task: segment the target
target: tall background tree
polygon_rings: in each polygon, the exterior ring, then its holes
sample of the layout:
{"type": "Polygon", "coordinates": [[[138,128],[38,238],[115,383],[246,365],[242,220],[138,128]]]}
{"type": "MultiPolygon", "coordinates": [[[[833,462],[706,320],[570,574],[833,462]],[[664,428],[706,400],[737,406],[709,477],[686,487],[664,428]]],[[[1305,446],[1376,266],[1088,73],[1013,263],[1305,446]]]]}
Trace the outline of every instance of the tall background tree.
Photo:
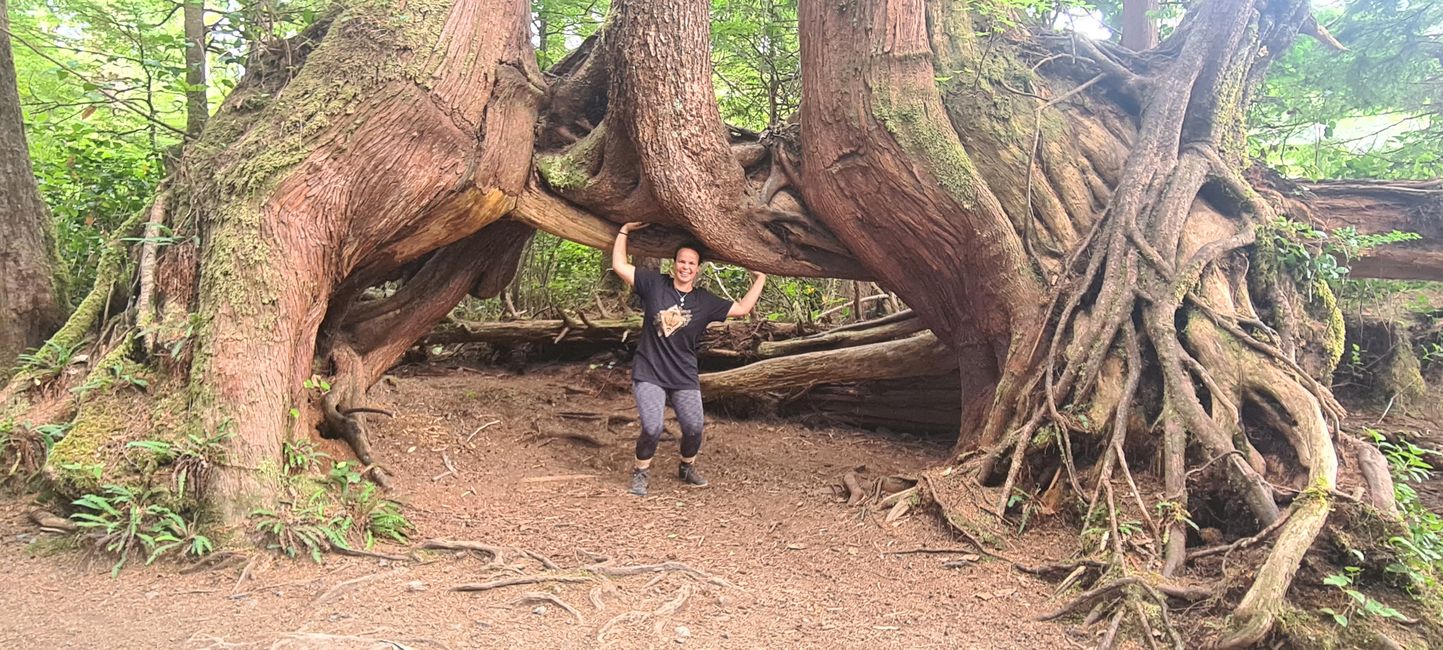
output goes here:
{"type": "Polygon", "coordinates": [[[0,356],[6,369],[0,375],[7,375],[10,362],[22,351],[40,346],[59,325],[64,315],[64,296],[54,260],[54,243],[45,207],[38,192],[27,145],[9,33],[8,4],[0,0],[0,356]]]}

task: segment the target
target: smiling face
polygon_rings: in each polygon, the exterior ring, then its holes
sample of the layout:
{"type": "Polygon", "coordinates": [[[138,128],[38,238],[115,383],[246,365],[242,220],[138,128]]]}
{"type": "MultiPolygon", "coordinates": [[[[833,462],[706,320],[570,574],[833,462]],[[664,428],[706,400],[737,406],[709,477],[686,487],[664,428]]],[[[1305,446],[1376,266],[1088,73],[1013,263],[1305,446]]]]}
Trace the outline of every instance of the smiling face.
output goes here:
{"type": "Polygon", "coordinates": [[[675,255],[673,273],[677,284],[684,288],[689,286],[694,282],[699,271],[700,255],[696,250],[688,247],[679,248],[675,255]]]}

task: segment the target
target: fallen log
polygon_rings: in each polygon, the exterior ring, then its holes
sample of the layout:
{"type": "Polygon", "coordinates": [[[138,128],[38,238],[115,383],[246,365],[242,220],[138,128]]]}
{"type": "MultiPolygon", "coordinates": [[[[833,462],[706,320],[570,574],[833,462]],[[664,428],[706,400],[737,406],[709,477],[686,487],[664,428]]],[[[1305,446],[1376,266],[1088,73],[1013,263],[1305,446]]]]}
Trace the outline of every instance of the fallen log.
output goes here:
{"type": "Polygon", "coordinates": [[[833,330],[809,336],[776,341],[761,342],[757,348],[757,355],[762,358],[772,358],[820,350],[837,349],[904,338],[923,331],[926,327],[919,318],[914,317],[901,320],[896,320],[871,327],[861,329],[833,330]]]}
{"type": "Polygon", "coordinates": [[[1378,246],[1359,258],[1347,261],[1352,277],[1363,278],[1443,281],[1443,180],[1419,181],[1323,181],[1309,182],[1283,178],[1270,170],[1255,168],[1249,172],[1255,187],[1285,215],[1324,230],[1352,227],[1361,235],[1385,234],[1394,231],[1419,233],[1421,239],[1378,246]]]}
{"type": "Polygon", "coordinates": [[[946,374],[957,368],[956,358],[930,331],[907,338],[832,350],[819,351],[768,359],[730,370],[703,374],[700,378],[703,396],[709,399],[746,398],[779,391],[796,396],[817,385],[946,374]]]}

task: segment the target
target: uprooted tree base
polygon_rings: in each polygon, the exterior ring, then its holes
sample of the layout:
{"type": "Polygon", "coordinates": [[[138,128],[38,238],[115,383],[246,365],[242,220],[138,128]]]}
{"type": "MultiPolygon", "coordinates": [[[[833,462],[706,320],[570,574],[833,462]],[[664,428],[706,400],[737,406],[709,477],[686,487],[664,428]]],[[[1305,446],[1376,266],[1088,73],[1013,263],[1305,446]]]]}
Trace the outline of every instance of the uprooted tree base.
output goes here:
{"type": "MultiPolygon", "coordinates": [[[[1326,286],[1304,287],[1267,252],[1283,237],[1276,210],[1243,175],[1243,108],[1266,70],[1308,21],[1306,2],[1215,0],[1194,5],[1173,35],[1145,55],[1065,35],[1004,31],[985,40],[961,5],[914,2],[800,3],[803,99],[797,125],[754,135],[722,125],[711,84],[707,3],[616,2],[603,31],[541,78],[530,50],[528,5],[517,0],[438,0],[400,16],[372,3],[344,3],[302,34],[262,55],[186,155],[153,210],[126,228],[145,227],[133,274],[119,242],[102,259],[102,279],[38,366],[27,369],[0,396],[12,423],[73,423],[44,466],[55,485],[79,491],[121,479],[133,469],[121,452],[140,435],[199,441],[195,499],[222,526],[239,531],[288,492],[285,449],[316,434],[346,439],[372,480],[388,478],[366,441],[366,390],[465,295],[496,295],[510,280],[533,227],[597,246],[609,245],[617,221],[643,219],[660,225],[637,234],[632,251],[658,256],[689,231],[722,258],[773,273],[875,279],[896,291],[931,332],[838,334],[760,363],[709,376],[709,392],[781,392],[804,385],[950,374],[960,378],[958,461],[924,478],[922,491],[959,531],[1024,515],[1028,507],[1072,508],[1083,530],[1082,564],[1065,583],[1091,590],[1113,641],[1121,628],[1176,644],[1161,596],[1190,568],[1190,517],[1211,501],[1241,503],[1212,526],[1237,539],[1260,535],[1256,568],[1216,645],[1241,648],[1266,638],[1284,612],[1292,578],[1339,498],[1339,459],[1374,467],[1376,450],[1341,431],[1342,410],[1324,383],[1343,350],[1340,321],[1326,286]],[[81,373],[72,355],[89,332],[98,343],[81,373]],[[1133,528],[1147,530],[1151,546],[1129,539],[1133,528]]],[[[1392,505],[1384,477],[1366,481],[1365,501],[1387,513],[1392,505]]]]}

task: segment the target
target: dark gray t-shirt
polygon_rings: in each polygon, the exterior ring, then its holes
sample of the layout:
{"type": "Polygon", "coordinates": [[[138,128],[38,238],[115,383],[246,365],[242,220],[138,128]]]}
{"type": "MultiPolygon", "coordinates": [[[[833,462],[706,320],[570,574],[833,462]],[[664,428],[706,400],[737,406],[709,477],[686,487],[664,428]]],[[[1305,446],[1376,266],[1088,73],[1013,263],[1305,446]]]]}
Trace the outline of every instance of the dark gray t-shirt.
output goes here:
{"type": "Polygon", "coordinates": [[[695,288],[690,293],[682,293],[675,288],[672,277],[639,267],[635,273],[635,289],[642,302],[645,316],[640,341],[633,365],[633,381],[651,383],[670,390],[699,388],[696,348],[699,339],[709,323],[725,320],[733,303],[713,295],[703,289],[695,288]]]}

